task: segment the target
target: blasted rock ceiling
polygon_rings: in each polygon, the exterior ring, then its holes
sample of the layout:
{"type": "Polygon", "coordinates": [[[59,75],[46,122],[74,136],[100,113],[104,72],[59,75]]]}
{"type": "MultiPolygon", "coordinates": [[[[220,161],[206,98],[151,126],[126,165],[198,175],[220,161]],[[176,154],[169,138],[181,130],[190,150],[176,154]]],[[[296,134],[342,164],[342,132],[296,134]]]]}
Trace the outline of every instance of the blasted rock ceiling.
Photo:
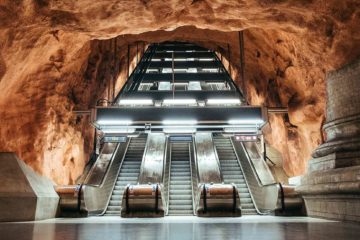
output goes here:
{"type": "MultiPolygon", "coordinates": [[[[49,177],[57,184],[72,184],[81,174],[93,148],[93,130],[87,117],[77,117],[71,111],[75,109],[84,110],[94,106],[98,98],[109,96],[109,85],[115,83],[117,92],[121,87],[127,74],[127,46],[138,41],[149,43],[170,40],[190,41],[215,50],[224,55],[226,64],[230,60],[231,75],[238,85],[246,90],[248,101],[252,104],[260,104],[271,107],[289,107],[289,116],[277,115],[270,116],[270,123],[265,130],[267,142],[282,153],[284,170],[290,176],[303,174],[313,149],[324,140],[320,125],[325,121],[325,76],[327,72],[350,62],[360,55],[360,2],[356,0],[194,0],[154,0],[108,0],[104,1],[82,0],[1,0],[0,8],[0,151],[15,151],[19,157],[39,173],[49,177]],[[245,83],[239,80],[239,54],[238,33],[244,29],[245,47],[245,83]],[[228,43],[231,50],[229,55],[227,49],[228,43]]],[[[136,51],[132,48],[131,56],[133,68],[136,51]]]]}

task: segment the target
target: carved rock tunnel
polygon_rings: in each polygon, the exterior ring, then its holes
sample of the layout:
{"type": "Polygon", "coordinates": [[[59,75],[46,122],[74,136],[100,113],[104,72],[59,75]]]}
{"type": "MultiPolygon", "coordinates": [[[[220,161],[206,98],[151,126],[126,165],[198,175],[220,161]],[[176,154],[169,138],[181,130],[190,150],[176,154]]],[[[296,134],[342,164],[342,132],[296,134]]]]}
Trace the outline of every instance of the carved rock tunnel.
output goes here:
{"type": "Polygon", "coordinates": [[[74,115],[74,110],[85,110],[93,107],[99,98],[112,98],[122,87],[128,74],[128,46],[130,46],[130,73],[136,64],[136,48],[140,54],[144,46],[154,42],[171,41],[188,41],[216,51],[223,56],[223,61],[238,86],[246,92],[246,98],[251,104],[272,107],[288,107],[288,115],[271,115],[269,124],[264,131],[267,143],[281,153],[283,168],[288,176],[304,174],[311,152],[325,139],[320,127],[325,120],[325,76],[328,71],[338,68],[354,60],[359,54],[360,35],[356,28],[360,21],[359,3],[355,1],[274,1],[251,0],[218,2],[198,1],[172,1],[165,3],[161,1],[136,1],[126,4],[116,1],[93,3],[83,0],[75,3],[52,1],[6,1],[1,3],[0,18],[2,25],[0,29],[0,127],[0,151],[13,151],[37,172],[50,178],[57,184],[72,184],[80,176],[93,150],[94,132],[87,117],[74,115]],[[238,32],[243,30],[245,47],[245,82],[240,81],[240,57],[238,32]]]}

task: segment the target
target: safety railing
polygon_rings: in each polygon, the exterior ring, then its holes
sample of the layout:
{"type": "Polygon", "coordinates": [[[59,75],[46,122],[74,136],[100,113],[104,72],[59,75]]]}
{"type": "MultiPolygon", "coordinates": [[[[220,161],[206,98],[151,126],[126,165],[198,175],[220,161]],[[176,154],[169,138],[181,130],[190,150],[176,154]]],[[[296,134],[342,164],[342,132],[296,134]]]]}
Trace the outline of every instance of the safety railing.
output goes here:
{"type": "Polygon", "coordinates": [[[276,209],[278,201],[279,195],[279,184],[275,183],[267,184],[262,184],[257,172],[252,164],[249,154],[244,146],[241,142],[237,142],[232,139],[232,143],[240,166],[244,175],[245,180],[249,188],[250,194],[253,200],[256,209],[259,214],[268,214],[276,209]]]}

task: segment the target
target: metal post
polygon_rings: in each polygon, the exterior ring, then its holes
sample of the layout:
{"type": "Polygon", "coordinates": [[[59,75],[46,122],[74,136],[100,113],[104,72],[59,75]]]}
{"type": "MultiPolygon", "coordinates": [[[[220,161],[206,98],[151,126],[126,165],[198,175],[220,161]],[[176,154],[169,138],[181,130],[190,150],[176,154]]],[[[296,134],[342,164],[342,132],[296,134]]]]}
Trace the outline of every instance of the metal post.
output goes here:
{"type": "Polygon", "coordinates": [[[138,42],[136,42],[136,63],[138,66],[138,42]]]}
{"type": "Polygon", "coordinates": [[[228,56],[228,69],[230,77],[232,74],[231,67],[231,63],[230,65],[231,61],[231,55],[230,46],[231,45],[227,44],[228,56]]]}
{"type": "Polygon", "coordinates": [[[112,92],[112,102],[114,101],[115,95],[116,76],[118,72],[117,66],[116,61],[117,63],[116,57],[117,59],[117,38],[115,38],[114,41],[114,48],[113,65],[114,73],[112,87],[113,87],[112,92]]]}
{"type": "Polygon", "coordinates": [[[175,91],[175,87],[174,80],[175,82],[174,69],[174,52],[172,52],[172,79],[173,87],[172,85],[173,90],[172,88],[173,92],[173,98],[174,100],[175,91]]]}
{"type": "Polygon", "coordinates": [[[266,151],[266,145],[265,140],[263,135],[261,135],[261,142],[263,153],[263,158],[265,162],[267,160],[266,151]]]}
{"type": "Polygon", "coordinates": [[[127,78],[129,78],[130,72],[129,74],[130,70],[130,46],[128,43],[127,56],[127,78]]]}
{"type": "Polygon", "coordinates": [[[246,91],[245,76],[245,66],[244,49],[244,40],[243,31],[239,31],[239,40],[240,58],[240,75],[242,84],[242,88],[244,96],[245,100],[247,95],[246,91]]]}

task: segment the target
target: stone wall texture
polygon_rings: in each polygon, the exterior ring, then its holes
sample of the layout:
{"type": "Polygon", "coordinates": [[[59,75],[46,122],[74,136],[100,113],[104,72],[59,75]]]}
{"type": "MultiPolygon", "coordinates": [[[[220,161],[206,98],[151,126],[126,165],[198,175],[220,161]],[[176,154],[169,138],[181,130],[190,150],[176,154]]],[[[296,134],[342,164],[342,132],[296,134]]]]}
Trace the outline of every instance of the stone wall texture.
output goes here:
{"type": "Polygon", "coordinates": [[[321,0],[317,1],[301,0],[268,1],[262,0],[231,0],[223,1],[185,0],[121,1],[117,0],[99,1],[86,0],[68,1],[46,0],[2,0],[0,7],[0,151],[13,151],[38,173],[49,177],[59,184],[72,184],[81,174],[93,147],[93,130],[86,117],[77,117],[71,110],[85,110],[93,106],[99,98],[111,98],[115,78],[115,92],[120,89],[127,75],[127,46],[131,44],[131,70],[135,65],[136,42],[143,41],[150,43],[168,40],[190,41],[215,50],[221,54],[236,83],[246,91],[248,100],[252,104],[273,107],[289,107],[289,115],[270,116],[270,123],[265,132],[267,142],[281,153],[285,171],[290,176],[303,174],[312,151],[322,142],[321,126],[325,119],[325,73],[353,61],[360,53],[360,2],[356,0],[321,0]],[[246,81],[242,82],[239,76],[239,52],[238,33],[244,29],[246,66],[245,71],[246,81]]]}

